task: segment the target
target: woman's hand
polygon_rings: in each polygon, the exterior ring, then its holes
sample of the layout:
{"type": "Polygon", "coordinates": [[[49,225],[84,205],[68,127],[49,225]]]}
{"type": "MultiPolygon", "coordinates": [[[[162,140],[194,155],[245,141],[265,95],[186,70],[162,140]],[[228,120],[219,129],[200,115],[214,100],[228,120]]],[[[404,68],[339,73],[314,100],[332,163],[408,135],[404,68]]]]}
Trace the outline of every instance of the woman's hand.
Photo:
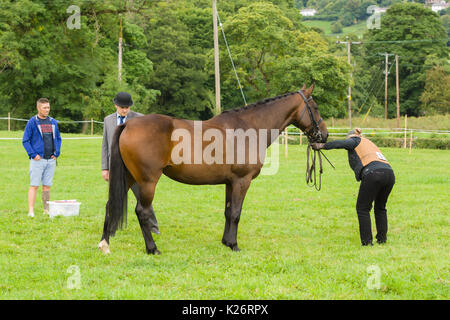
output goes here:
{"type": "Polygon", "coordinates": [[[324,147],[324,143],[312,143],[311,145],[314,150],[319,150],[323,148],[324,147]]]}

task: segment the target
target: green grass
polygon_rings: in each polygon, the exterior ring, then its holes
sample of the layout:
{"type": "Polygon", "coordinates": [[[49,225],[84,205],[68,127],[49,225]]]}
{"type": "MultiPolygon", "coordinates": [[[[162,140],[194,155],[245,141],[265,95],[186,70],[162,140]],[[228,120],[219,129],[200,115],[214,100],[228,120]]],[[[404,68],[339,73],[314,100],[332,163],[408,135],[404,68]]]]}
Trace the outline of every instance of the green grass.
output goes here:
{"type": "Polygon", "coordinates": [[[354,25],[352,25],[348,27],[343,27],[341,33],[333,33],[331,30],[331,25],[335,22],[333,21],[311,20],[304,20],[306,21],[302,21],[302,23],[309,27],[315,27],[319,28],[323,30],[325,35],[330,36],[340,36],[348,34],[355,34],[359,36],[362,36],[365,31],[367,30],[366,21],[362,21],[354,25]]]}
{"type": "MultiPolygon", "coordinates": [[[[245,200],[238,233],[238,242],[242,252],[235,253],[221,244],[224,221],[224,186],[191,186],[178,183],[163,176],[157,187],[154,204],[162,234],[154,237],[162,256],[145,255],[144,241],[133,208],[135,202],[130,195],[128,226],[111,239],[111,254],[105,256],[96,249],[102,233],[107,188],[100,171],[100,155],[101,140],[64,140],[51,194],[52,199],[77,199],[82,202],[79,216],[49,218],[37,210],[35,219],[27,218],[28,160],[19,140],[0,140],[0,159],[2,166],[0,209],[0,299],[449,299],[449,167],[450,151],[426,150],[413,150],[412,155],[401,149],[382,149],[395,170],[397,181],[388,204],[389,234],[386,246],[360,247],[356,213],[354,208],[359,185],[348,166],[346,152],[338,150],[325,152],[337,168],[333,171],[326,162],[322,190],[318,192],[306,186],[304,179],[306,160],[305,146],[289,146],[289,159],[284,158],[284,146],[280,147],[280,167],[277,175],[259,177],[253,181],[245,200]],[[376,265],[381,269],[380,290],[368,289],[367,282],[370,276],[366,268],[376,265]],[[81,289],[68,289],[69,266],[78,266],[81,277],[81,289]]],[[[43,206],[38,192],[37,208],[43,206]]]]}

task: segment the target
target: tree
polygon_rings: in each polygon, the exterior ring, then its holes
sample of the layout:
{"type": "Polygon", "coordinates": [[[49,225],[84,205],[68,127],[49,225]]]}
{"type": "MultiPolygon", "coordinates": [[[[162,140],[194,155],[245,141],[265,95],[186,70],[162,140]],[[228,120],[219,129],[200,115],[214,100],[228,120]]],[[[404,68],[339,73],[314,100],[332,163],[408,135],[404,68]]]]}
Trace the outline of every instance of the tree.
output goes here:
{"type": "MultiPolygon", "coordinates": [[[[152,68],[151,62],[142,50],[130,46],[124,53],[124,81],[120,85],[117,80],[117,41],[119,33],[119,16],[116,12],[124,12],[121,1],[94,2],[94,1],[79,2],[81,13],[80,28],[69,28],[67,22],[70,15],[66,11],[68,6],[67,2],[55,1],[37,1],[20,0],[13,2],[3,0],[0,16],[0,91],[4,98],[1,111],[11,111],[16,117],[28,117],[35,113],[35,102],[39,97],[49,97],[52,107],[52,115],[61,120],[83,120],[90,117],[101,119],[106,114],[114,110],[112,99],[120,88],[138,93],[135,97],[138,107],[142,102],[153,101],[157,92],[149,88],[145,80],[152,68]]],[[[130,45],[145,46],[145,39],[139,27],[128,22],[124,16],[125,34],[125,43],[130,45]]],[[[62,124],[63,131],[79,131],[80,125],[62,124]]],[[[142,1],[138,0],[134,3],[140,5],[142,1]]]]}
{"type": "MultiPolygon", "coordinates": [[[[0,29],[1,56],[6,57],[9,64],[0,75],[0,90],[5,98],[2,106],[17,117],[28,117],[36,112],[35,107],[36,100],[41,97],[49,97],[52,107],[52,115],[61,120],[83,120],[83,96],[89,95],[90,91],[100,78],[101,63],[107,53],[100,47],[95,45],[95,33],[92,28],[69,29],[66,23],[68,16],[66,9],[55,3],[32,2],[24,0],[13,2],[3,2],[0,17],[1,24],[0,29]]],[[[76,126],[64,124],[62,129],[75,130],[76,126]]],[[[88,17],[82,15],[81,24],[88,25],[88,17]]]]}
{"type": "Polygon", "coordinates": [[[426,75],[425,88],[420,98],[420,99],[423,104],[422,110],[424,110],[425,114],[428,115],[437,113],[444,114],[448,114],[450,110],[449,101],[450,103],[450,73],[440,66],[436,66],[428,71],[426,75]]]}
{"type": "MultiPolygon", "coordinates": [[[[297,28],[293,22],[279,9],[270,3],[260,2],[241,8],[237,14],[228,18],[224,25],[225,30],[243,87],[248,101],[255,101],[289,92],[297,91],[304,84],[316,83],[315,98],[321,109],[321,114],[326,117],[346,114],[344,104],[346,88],[349,82],[349,67],[343,59],[338,59],[329,53],[326,40],[313,31],[303,32],[297,28]]],[[[236,85],[236,80],[227,55],[223,50],[221,54],[221,77],[223,85],[223,98],[225,109],[242,105],[242,99],[236,85]]]]}
{"type": "MultiPolygon", "coordinates": [[[[426,67],[425,63],[428,57],[432,55],[439,60],[446,59],[448,55],[448,49],[446,45],[446,32],[437,14],[417,3],[399,3],[392,6],[381,19],[381,28],[369,30],[365,38],[367,59],[365,64],[368,68],[379,63],[383,58],[380,53],[398,54],[400,58],[399,70],[400,84],[400,99],[401,113],[416,116],[422,114],[420,99],[425,83],[426,67]]],[[[395,101],[395,77],[391,76],[389,84],[389,101],[395,101]]],[[[389,116],[395,116],[395,108],[389,108],[389,116]]]]}
{"type": "Polygon", "coordinates": [[[194,11],[198,14],[196,18],[192,16],[186,19],[187,8],[194,9],[194,7],[188,5],[186,7],[181,3],[176,4],[161,2],[151,10],[148,25],[145,30],[148,40],[148,46],[147,53],[154,65],[154,71],[150,76],[149,85],[161,92],[154,105],[149,108],[149,112],[161,113],[173,116],[192,119],[205,119],[212,116],[213,104],[212,97],[207,85],[208,75],[204,69],[206,62],[205,54],[201,49],[204,45],[204,40],[198,33],[194,34],[189,28],[186,21],[189,20],[190,27],[203,28],[202,24],[208,20],[210,30],[212,27],[211,11],[204,9],[194,11]]]}
{"type": "Polygon", "coordinates": [[[337,21],[331,24],[331,29],[332,33],[341,33],[342,31],[343,26],[342,25],[340,21],[337,21]]]}

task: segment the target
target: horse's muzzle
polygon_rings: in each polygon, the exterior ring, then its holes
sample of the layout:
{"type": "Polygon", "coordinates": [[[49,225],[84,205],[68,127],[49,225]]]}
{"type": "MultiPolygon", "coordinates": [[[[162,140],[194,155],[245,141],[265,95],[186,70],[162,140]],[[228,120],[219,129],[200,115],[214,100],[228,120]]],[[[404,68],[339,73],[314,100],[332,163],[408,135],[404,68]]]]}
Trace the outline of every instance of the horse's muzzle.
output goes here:
{"type": "Polygon", "coordinates": [[[319,130],[315,130],[313,129],[309,131],[306,134],[310,143],[325,143],[328,137],[328,132],[324,133],[323,134],[319,128],[319,130]]]}

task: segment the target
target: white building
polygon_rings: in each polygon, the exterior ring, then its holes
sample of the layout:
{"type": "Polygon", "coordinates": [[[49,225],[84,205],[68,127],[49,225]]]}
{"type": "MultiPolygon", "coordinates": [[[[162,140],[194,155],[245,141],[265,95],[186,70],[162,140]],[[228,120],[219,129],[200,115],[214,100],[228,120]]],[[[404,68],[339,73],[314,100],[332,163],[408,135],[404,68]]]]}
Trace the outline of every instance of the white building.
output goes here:
{"type": "Polygon", "coordinates": [[[300,14],[303,16],[314,16],[317,12],[317,10],[315,9],[311,9],[305,8],[300,10],[300,14]]]}
{"type": "Polygon", "coordinates": [[[389,9],[387,8],[385,8],[375,7],[373,12],[374,14],[381,13],[387,13],[385,12],[389,9]]]}
{"type": "Polygon", "coordinates": [[[441,10],[446,9],[449,5],[446,1],[442,0],[426,0],[426,6],[430,7],[432,11],[437,12],[441,10]]]}

